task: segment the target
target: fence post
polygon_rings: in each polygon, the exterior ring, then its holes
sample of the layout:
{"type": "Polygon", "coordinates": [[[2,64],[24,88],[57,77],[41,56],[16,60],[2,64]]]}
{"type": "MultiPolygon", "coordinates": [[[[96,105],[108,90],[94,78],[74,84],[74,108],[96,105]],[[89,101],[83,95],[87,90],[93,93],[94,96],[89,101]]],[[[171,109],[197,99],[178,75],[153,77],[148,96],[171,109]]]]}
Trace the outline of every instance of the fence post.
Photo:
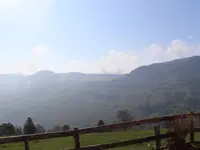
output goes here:
{"type": "Polygon", "coordinates": [[[160,126],[158,125],[156,126],[154,126],[155,137],[156,136],[157,136],[156,141],[156,150],[159,150],[161,146],[161,141],[159,137],[158,137],[160,134],[160,126]]]}
{"type": "Polygon", "coordinates": [[[194,119],[193,121],[194,117],[193,119],[194,116],[192,111],[191,113],[190,111],[189,116],[190,120],[189,118],[190,124],[190,142],[193,143],[194,143],[194,119]]]}
{"type": "Polygon", "coordinates": [[[28,139],[26,138],[25,137],[24,142],[25,150],[30,150],[29,147],[28,139]]]}
{"type": "Polygon", "coordinates": [[[74,139],[75,149],[78,150],[80,149],[80,139],[78,131],[78,128],[74,128],[74,139]]]}

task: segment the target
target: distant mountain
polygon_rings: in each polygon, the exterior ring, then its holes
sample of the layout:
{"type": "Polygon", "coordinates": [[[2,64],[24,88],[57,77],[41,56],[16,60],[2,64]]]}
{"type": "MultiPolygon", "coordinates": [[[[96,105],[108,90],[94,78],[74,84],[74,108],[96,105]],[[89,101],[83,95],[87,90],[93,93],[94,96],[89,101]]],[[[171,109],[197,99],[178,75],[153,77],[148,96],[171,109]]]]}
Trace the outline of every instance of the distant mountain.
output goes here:
{"type": "Polygon", "coordinates": [[[0,75],[0,111],[3,115],[0,118],[0,122],[12,122],[20,125],[23,123],[27,116],[32,116],[39,123],[43,123],[46,127],[50,127],[55,124],[60,123],[65,123],[65,118],[70,118],[68,122],[77,125],[83,121],[75,121],[80,120],[75,117],[66,116],[65,113],[66,111],[68,115],[73,114],[72,111],[76,107],[80,107],[80,117],[84,109],[89,105],[84,101],[92,101],[105,99],[106,96],[103,95],[95,89],[100,85],[104,85],[109,81],[117,78],[123,76],[119,74],[94,74],[72,73],[55,73],[51,71],[44,70],[28,76],[9,74],[4,75],[0,75]],[[93,93],[92,92],[90,96],[90,87],[93,93]]]}
{"type": "Polygon", "coordinates": [[[179,59],[168,62],[152,64],[147,66],[142,66],[134,70],[127,75],[123,76],[120,80],[122,80],[121,85],[122,81],[125,85],[146,86],[166,83],[169,84],[174,84],[183,82],[194,79],[199,79],[200,77],[200,67],[198,67],[198,64],[200,64],[200,56],[195,56],[193,57],[179,59]]]}
{"type": "Polygon", "coordinates": [[[132,90],[132,93],[127,94],[125,100],[124,98],[124,103],[132,103],[130,102],[143,106],[143,115],[154,114],[165,114],[176,113],[187,112],[191,110],[196,111],[200,111],[200,92],[199,94],[200,88],[200,66],[199,68],[200,60],[200,56],[195,56],[193,57],[179,59],[168,62],[154,64],[140,67],[134,70],[127,75],[126,75],[121,78],[117,79],[114,83],[128,90],[132,90]]]}
{"type": "Polygon", "coordinates": [[[84,81],[108,81],[114,79],[115,79],[122,76],[123,75],[117,74],[91,74],[77,73],[73,72],[75,73],[62,73],[58,75],[64,80],[69,80],[84,81]]]}
{"type": "Polygon", "coordinates": [[[29,76],[17,75],[0,75],[0,113],[4,115],[0,115],[0,122],[12,122],[18,125],[22,125],[27,117],[31,116],[35,122],[43,125],[48,128],[58,124],[68,124],[72,126],[81,126],[96,125],[97,121],[101,119],[108,123],[111,123],[116,120],[116,112],[121,109],[130,109],[136,117],[140,117],[176,113],[187,112],[191,110],[196,111],[200,111],[200,67],[198,66],[200,63],[200,56],[195,56],[193,57],[179,59],[168,62],[154,64],[140,67],[127,74],[122,75],[110,74],[94,74],[72,73],[56,73],[47,70],[41,71],[29,76]]]}
{"type": "Polygon", "coordinates": [[[51,71],[47,70],[44,70],[37,72],[34,74],[27,76],[29,79],[30,80],[47,80],[55,78],[58,76],[57,74],[51,71]]]}

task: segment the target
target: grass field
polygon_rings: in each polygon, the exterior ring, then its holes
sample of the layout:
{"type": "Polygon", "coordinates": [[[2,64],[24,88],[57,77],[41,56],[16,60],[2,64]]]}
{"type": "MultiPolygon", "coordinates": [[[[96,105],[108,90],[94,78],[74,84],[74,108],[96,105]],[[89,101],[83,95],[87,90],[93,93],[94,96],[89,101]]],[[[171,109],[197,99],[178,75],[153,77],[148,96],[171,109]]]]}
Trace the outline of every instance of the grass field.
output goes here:
{"type": "MultiPolygon", "coordinates": [[[[146,137],[149,136],[154,135],[154,130],[131,130],[127,131],[114,132],[106,133],[98,133],[81,135],[80,140],[81,138],[81,146],[93,145],[97,144],[101,144],[105,143],[114,142],[136,138],[146,137]]],[[[59,150],[65,148],[73,148],[74,144],[73,137],[66,137],[62,138],[57,138],[53,139],[43,140],[34,141],[30,142],[30,150],[59,150]]],[[[132,149],[143,150],[147,150],[148,148],[148,144],[154,145],[154,141],[146,143],[125,147],[123,147],[112,149],[113,150],[128,150],[132,149]]],[[[22,143],[18,143],[16,144],[6,144],[0,145],[0,150],[24,150],[24,144],[22,143]]],[[[200,141],[200,133],[195,133],[195,139],[196,141],[200,141]]],[[[166,132],[166,130],[161,130],[161,134],[162,133],[166,132]]],[[[163,144],[166,141],[162,141],[163,144]]]]}
{"type": "MultiPolygon", "coordinates": [[[[154,131],[152,130],[130,130],[128,131],[113,132],[107,133],[98,133],[81,135],[80,140],[81,138],[81,146],[93,145],[97,144],[101,144],[105,143],[114,142],[136,138],[145,137],[149,136],[154,135],[154,131]]],[[[65,137],[63,138],[57,138],[53,139],[43,140],[34,141],[30,142],[30,150],[59,150],[65,148],[74,148],[73,137],[65,137]]],[[[8,144],[0,145],[0,150],[24,150],[24,144],[22,143],[18,143],[16,144],[8,144]]],[[[156,142],[152,141],[151,143],[147,143],[135,145],[127,147],[123,147],[112,149],[113,150],[126,150],[134,148],[135,150],[137,147],[137,150],[144,150],[148,149],[147,145],[149,144],[153,144],[156,142]]]]}

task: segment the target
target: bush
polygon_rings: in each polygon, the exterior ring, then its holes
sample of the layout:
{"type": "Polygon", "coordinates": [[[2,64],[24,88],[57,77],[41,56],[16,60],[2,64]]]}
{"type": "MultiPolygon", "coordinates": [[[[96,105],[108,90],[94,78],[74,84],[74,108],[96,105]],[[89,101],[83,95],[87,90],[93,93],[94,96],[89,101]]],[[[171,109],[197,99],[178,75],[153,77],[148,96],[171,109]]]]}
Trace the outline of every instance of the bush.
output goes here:
{"type": "Polygon", "coordinates": [[[174,121],[171,128],[169,132],[171,135],[169,139],[167,141],[167,146],[169,150],[188,150],[188,147],[186,143],[186,137],[190,132],[190,120],[186,119],[179,119],[181,120],[174,121]]]}

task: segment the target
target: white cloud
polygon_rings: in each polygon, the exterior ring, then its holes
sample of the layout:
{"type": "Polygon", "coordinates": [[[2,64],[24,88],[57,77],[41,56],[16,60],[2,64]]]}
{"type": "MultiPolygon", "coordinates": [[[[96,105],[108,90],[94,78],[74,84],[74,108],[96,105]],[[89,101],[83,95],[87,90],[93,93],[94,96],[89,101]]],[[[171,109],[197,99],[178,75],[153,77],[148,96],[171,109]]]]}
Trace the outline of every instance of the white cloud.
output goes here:
{"type": "Polygon", "coordinates": [[[59,70],[58,72],[74,72],[93,73],[123,73],[127,72],[133,68],[133,67],[137,67],[140,63],[138,58],[137,55],[132,52],[128,52],[126,53],[117,51],[113,49],[109,51],[107,55],[96,60],[66,60],[62,62],[64,63],[58,66],[62,66],[59,70]]]}
{"type": "MultiPolygon", "coordinates": [[[[160,55],[156,56],[157,60],[161,55],[162,57],[162,61],[169,61],[173,59],[183,58],[184,57],[188,57],[196,55],[199,55],[200,53],[200,49],[199,45],[195,45],[189,44],[181,40],[174,40],[169,44],[170,45],[166,47],[162,47],[162,49],[160,55]]],[[[153,62],[152,60],[151,64],[153,62]]]]}
{"type": "Polygon", "coordinates": [[[106,56],[101,58],[100,61],[101,71],[105,72],[116,73],[122,73],[130,71],[133,68],[138,67],[136,66],[140,65],[140,61],[137,55],[133,52],[121,52],[114,50],[110,50],[108,54],[106,56]]]}
{"type": "MultiPolygon", "coordinates": [[[[80,60],[74,61],[77,63],[71,63],[72,66],[76,66],[73,69],[77,71],[80,71],[88,73],[94,72],[103,73],[127,73],[136,68],[142,65],[149,65],[147,64],[162,62],[180,58],[193,56],[196,55],[200,55],[200,45],[195,45],[189,44],[181,40],[174,40],[169,43],[169,45],[165,47],[157,44],[151,44],[150,46],[136,54],[136,51],[122,52],[115,50],[110,50],[106,56],[102,57],[98,60],[92,61],[80,60]]],[[[70,67],[69,69],[68,67],[67,71],[71,71],[70,67]]],[[[139,51],[138,49],[137,52],[139,51]]]]}
{"type": "Polygon", "coordinates": [[[190,52],[191,51],[190,46],[183,42],[184,41],[179,40],[175,40],[171,42],[170,45],[166,50],[166,53],[170,56],[168,57],[173,59],[176,58],[183,57],[189,53],[187,52],[190,52]]]}
{"type": "Polygon", "coordinates": [[[72,72],[95,73],[127,73],[136,68],[142,65],[147,65],[153,63],[168,61],[175,59],[192,56],[196,55],[200,55],[200,45],[195,45],[189,44],[181,40],[173,40],[169,45],[165,47],[157,44],[152,44],[148,47],[143,50],[136,50],[140,53],[136,53],[136,51],[121,52],[114,49],[110,50],[106,55],[95,60],[71,60],[66,58],[65,60],[60,60],[55,54],[48,46],[44,45],[37,46],[37,47],[32,49],[31,54],[31,59],[28,60],[26,64],[26,69],[24,69],[23,73],[31,73],[35,72],[39,70],[50,69],[56,72],[72,72]]]}

